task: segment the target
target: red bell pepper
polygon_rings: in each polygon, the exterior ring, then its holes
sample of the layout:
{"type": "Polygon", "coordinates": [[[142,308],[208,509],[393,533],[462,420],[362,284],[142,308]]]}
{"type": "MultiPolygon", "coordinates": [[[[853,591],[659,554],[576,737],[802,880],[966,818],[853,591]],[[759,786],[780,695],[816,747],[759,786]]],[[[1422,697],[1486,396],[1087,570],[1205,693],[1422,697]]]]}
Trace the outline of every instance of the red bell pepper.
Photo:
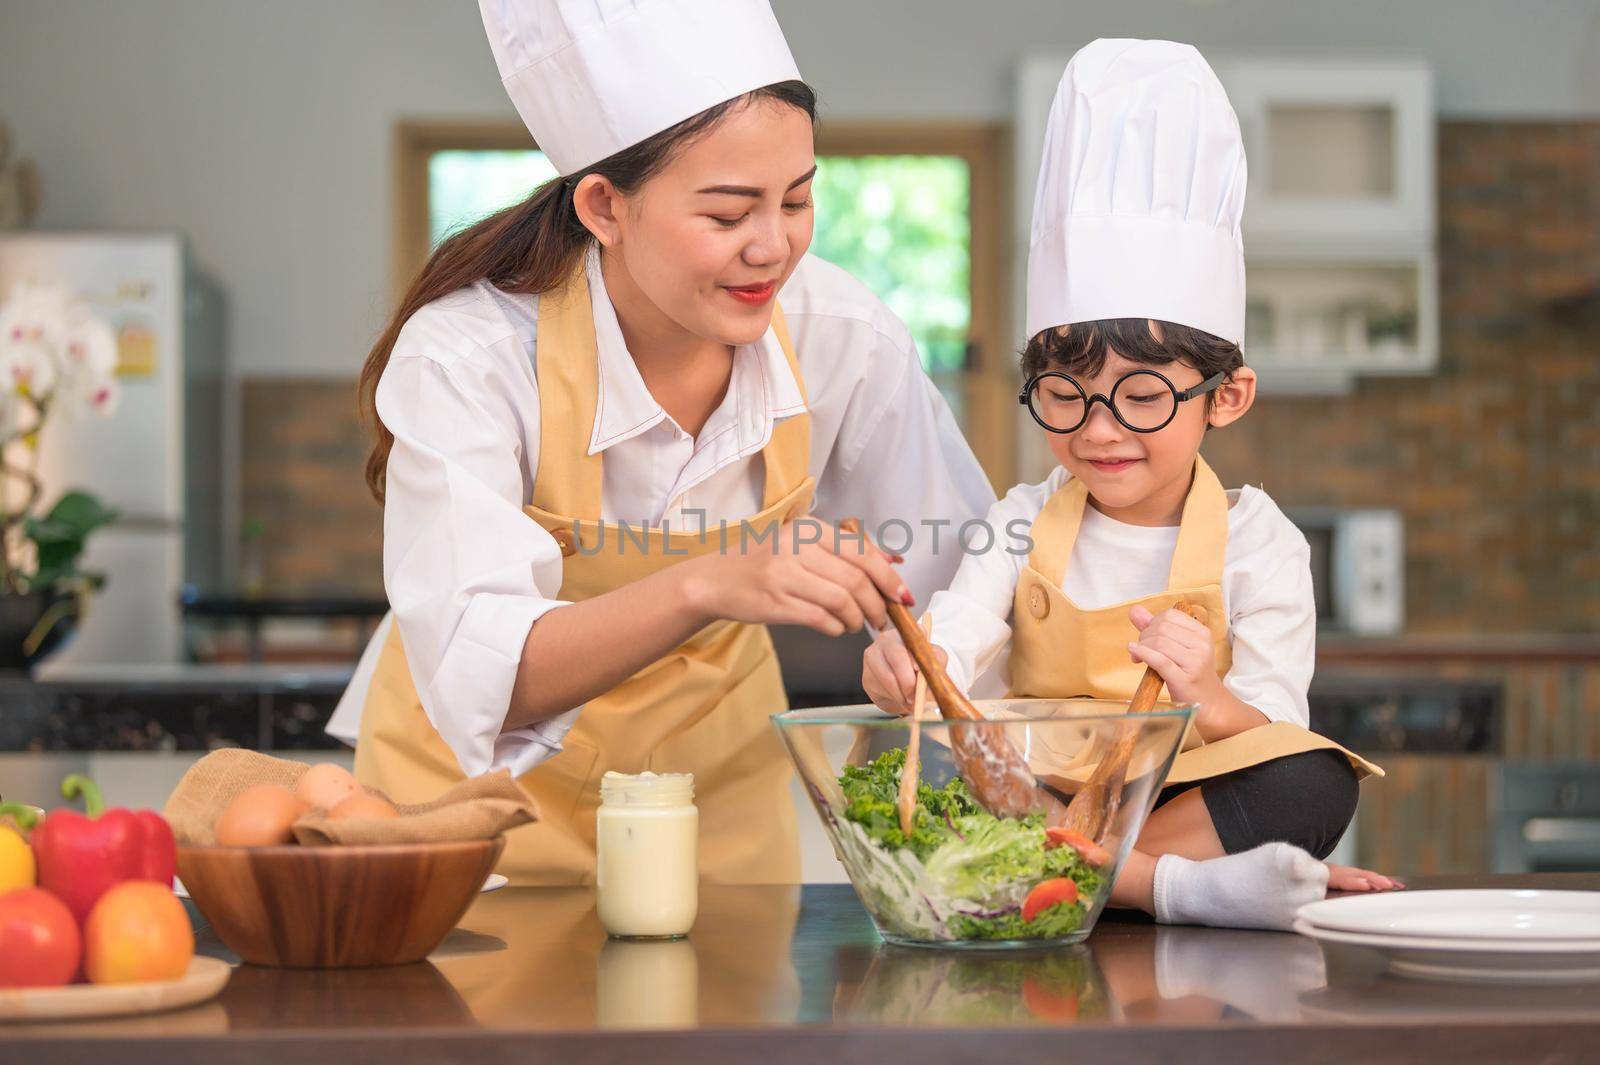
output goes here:
{"type": "Polygon", "coordinates": [[[61,792],[68,800],[83,795],[87,815],[65,809],[54,810],[32,831],[32,844],[37,862],[37,883],[63,901],[81,926],[100,897],[115,884],[129,880],[152,880],[171,886],[175,870],[175,841],[171,828],[161,816],[150,810],[105,809],[100,791],[88,778],[74,773],[63,781],[61,792]]]}

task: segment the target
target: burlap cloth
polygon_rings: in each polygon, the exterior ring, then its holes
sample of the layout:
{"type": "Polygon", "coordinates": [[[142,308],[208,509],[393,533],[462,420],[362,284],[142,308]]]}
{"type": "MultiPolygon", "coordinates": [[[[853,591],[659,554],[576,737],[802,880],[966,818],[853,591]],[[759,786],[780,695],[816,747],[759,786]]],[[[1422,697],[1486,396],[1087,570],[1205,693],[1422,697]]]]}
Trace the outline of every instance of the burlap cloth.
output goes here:
{"type": "MultiPolygon", "coordinates": [[[[429,803],[397,806],[399,818],[330,820],[325,810],[314,808],[295,821],[293,832],[301,845],[426,843],[487,839],[537,819],[537,808],[532,798],[505,770],[462,781],[429,803]]],[[[310,766],[244,749],[222,749],[204,756],[186,772],[162,811],[179,844],[213,845],[215,821],[239,792],[256,784],[276,784],[292,789],[310,766]]],[[[368,794],[383,795],[370,787],[368,794]]]]}

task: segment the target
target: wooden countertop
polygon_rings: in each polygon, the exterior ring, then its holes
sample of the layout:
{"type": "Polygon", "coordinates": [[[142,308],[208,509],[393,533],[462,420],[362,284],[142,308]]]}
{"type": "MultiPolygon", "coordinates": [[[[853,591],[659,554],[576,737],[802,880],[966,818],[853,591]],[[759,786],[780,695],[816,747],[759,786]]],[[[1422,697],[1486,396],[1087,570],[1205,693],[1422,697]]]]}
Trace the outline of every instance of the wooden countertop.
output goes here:
{"type": "MultiPolygon", "coordinates": [[[[932,1065],[970,1059],[1010,1065],[1033,1061],[1136,1062],[1500,1062],[1583,1059],[1600,1043],[1600,984],[1534,987],[1433,984],[1389,975],[1368,951],[1329,948],[1290,934],[1165,927],[1114,916],[1102,922],[1085,948],[1032,952],[971,953],[882,947],[851,890],[841,885],[804,888],[706,888],[695,933],[679,943],[622,943],[605,939],[587,890],[508,889],[483,896],[430,962],[393,969],[320,972],[239,968],[218,1001],[166,1015],[55,1026],[0,1026],[0,1062],[114,1061],[126,1064],[293,1062],[297,1065],[458,1061],[693,1062],[828,1065],[890,1061],[932,1065]]],[[[1538,886],[1600,890],[1600,874],[1417,879],[1415,887],[1538,886]]],[[[201,925],[201,950],[228,956],[201,925]]]]}

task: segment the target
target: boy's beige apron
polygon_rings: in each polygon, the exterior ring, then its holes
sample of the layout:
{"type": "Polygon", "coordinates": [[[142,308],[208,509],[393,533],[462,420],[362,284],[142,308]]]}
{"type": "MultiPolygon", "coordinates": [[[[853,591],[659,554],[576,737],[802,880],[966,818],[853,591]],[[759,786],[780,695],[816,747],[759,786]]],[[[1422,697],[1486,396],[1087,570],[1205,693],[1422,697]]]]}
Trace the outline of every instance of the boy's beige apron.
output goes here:
{"type": "MultiPolygon", "coordinates": [[[[706,879],[730,883],[793,883],[799,880],[799,851],[788,760],[768,716],[787,707],[772,643],[765,627],[718,621],[605,694],[586,702],[561,751],[520,779],[539,804],[540,821],[511,831],[499,870],[521,884],[578,884],[593,882],[599,777],[606,771],[693,772],[700,819],[700,866],[706,879]]],[[[598,394],[597,353],[588,285],[580,271],[564,290],[540,297],[536,365],[541,421],[540,458],[528,516],[553,534],[564,554],[560,599],[579,601],[636,582],[666,566],[739,542],[740,527],[694,535],[649,529],[647,546],[640,547],[641,529],[600,523],[603,454],[588,454],[598,394]]],[[[382,651],[362,718],[356,761],[356,777],[404,803],[430,799],[463,777],[457,761],[430,723],[416,695],[397,624],[382,651]]],[[[803,412],[778,422],[764,451],[765,483],[762,509],[746,523],[762,533],[809,510],[811,500],[809,415],[803,412]]],[[[781,311],[774,310],[773,330],[803,391],[804,386],[781,311]]]]}
{"type": "MultiPolygon", "coordinates": [[[[1139,636],[1128,615],[1136,603],[1157,614],[1184,600],[1203,606],[1208,614],[1218,676],[1226,675],[1232,660],[1221,586],[1228,530],[1228,502],[1224,489],[1203,458],[1197,457],[1194,476],[1184,507],[1166,592],[1090,611],[1079,607],[1061,589],[1087,503],[1087,488],[1081,480],[1071,480],[1049,499],[1031,528],[1033,548],[1017,586],[1013,609],[1012,697],[1131,699],[1146,667],[1131,660],[1127,645],[1139,636]]],[[[1359,778],[1383,770],[1332,741],[1293,724],[1276,722],[1179,753],[1166,780],[1169,785],[1204,780],[1290,755],[1318,749],[1335,749],[1347,757],[1359,778]]]]}

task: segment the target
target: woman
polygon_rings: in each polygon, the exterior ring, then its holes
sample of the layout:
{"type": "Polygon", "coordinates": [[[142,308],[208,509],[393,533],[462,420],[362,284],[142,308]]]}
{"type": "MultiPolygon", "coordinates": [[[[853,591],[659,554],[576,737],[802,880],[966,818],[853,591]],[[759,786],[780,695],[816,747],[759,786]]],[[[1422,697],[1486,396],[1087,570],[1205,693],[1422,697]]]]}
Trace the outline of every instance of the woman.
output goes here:
{"type": "MultiPolygon", "coordinates": [[[[482,15],[506,86],[535,139],[563,175],[526,200],[451,237],[435,253],[368,358],[361,385],[381,424],[367,479],[385,505],[385,583],[397,624],[382,629],[345,704],[361,708],[356,775],[401,801],[427,800],[463,776],[510,768],[539,800],[541,821],[511,834],[501,869],[524,883],[577,883],[592,879],[598,778],[605,770],[694,772],[704,875],[725,882],[795,882],[800,869],[787,761],[767,720],[785,699],[766,624],[799,624],[834,635],[884,623],[883,595],[914,598],[883,552],[826,535],[794,536],[800,516],[961,522],[982,514],[994,496],[897,319],[846,274],[805,255],[812,231],[814,95],[799,77],[767,0],[481,0],[482,15]],[[762,538],[753,549],[741,537],[740,521],[762,538]]],[[[940,556],[924,536],[907,548],[906,573],[921,588],[947,580],[959,557],[948,536],[940,556]]]]}

